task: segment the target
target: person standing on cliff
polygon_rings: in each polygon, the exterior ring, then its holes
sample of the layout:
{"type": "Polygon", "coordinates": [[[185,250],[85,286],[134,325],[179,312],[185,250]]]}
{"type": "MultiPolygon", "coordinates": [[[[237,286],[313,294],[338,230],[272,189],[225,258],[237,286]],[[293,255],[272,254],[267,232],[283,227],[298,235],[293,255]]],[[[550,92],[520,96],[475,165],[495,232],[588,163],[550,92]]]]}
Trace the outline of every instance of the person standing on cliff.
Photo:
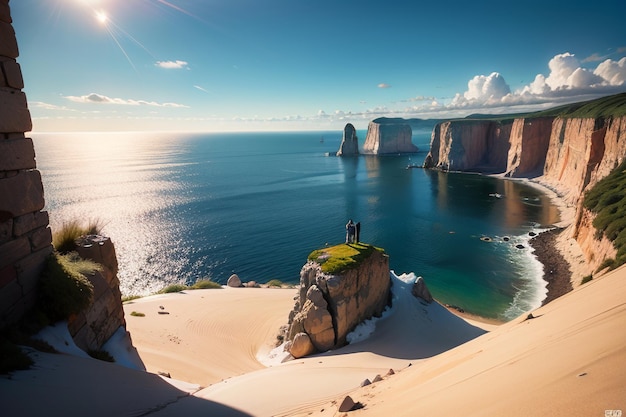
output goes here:
{"type": "Polygon", "coordinates": [[[356,230],[356,227],[351,218],[346,225],[346,243],[354,243],[356,230]]]}

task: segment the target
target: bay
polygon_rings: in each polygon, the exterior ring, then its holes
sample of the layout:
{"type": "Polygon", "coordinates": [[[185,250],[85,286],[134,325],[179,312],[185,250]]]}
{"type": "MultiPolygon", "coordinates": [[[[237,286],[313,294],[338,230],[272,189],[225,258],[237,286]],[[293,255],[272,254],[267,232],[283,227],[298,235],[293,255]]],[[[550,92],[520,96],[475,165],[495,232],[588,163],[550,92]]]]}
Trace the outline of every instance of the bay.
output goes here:
{"type": "MultiPolygon", "coordinates": [[[[428,149],[430,132],[416,132],[413,141],[422,151],[415,155],[333,157],[341,141],[341,132],[252,132],[197,134],[173,133],[78,133],[32,134],[44,184],[46,203],[53,231],[69,220],[98,220],[115,245],[120,269],[118,274],[123,294],[147,295],[171,283],[208,278],[223,283],[235,272],[245,281],[265,282],[275,279],[297,284],[301,267],[312,250],[343,242],[348,218],[362,223],[361,241],[384,248],[396,273],[412,272],[424,278],[432,293],[440,302],[452,304],[478,315],[508,320],[538,305],[546,294],[541,265],[535,260],[527,243],[530,232],[540,231],[558,220],[558,211],[541,191],[524,183],[476,175],[405,168],[409,163],[421,163],[428,149]]],[[[361,146],[366,132],[358,131],[361,146]]]]}

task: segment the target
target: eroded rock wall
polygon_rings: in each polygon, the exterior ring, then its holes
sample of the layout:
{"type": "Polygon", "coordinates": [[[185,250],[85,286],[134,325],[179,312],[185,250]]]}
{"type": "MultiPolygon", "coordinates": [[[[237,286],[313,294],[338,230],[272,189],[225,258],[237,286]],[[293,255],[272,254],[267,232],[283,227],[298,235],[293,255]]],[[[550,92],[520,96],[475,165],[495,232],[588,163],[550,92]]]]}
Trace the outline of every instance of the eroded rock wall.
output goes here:
{"type": "Polygon", "coordinates": [[[68,328],[77,346],[86,351],[100,349],[105,342],[121,327],[125,327],[125,320],[119,285],[119,280],[117,276],[118,266],[114,245],[108,237],[93,235],[80,239],[77,250],[82,259],[89,259],[101,265],[103,269],[87,277],[94,287],[94,296],[92,305],[84,311],[68,320],[68,328]]]}
{"type": "Polygon", "coordinates": [[[518,118],[509,123],[484,120],[458,120],[439,123],[432,132],[431,149],[424,162],[427,168],[500,174],[520,178],[532,178],[557,191],[567,204],[575,208],[575,222],[568,234],[577,240],[586,259],[590,264],[599,265],[605,258],[615,256],[612,246],[596,238],[591,225],[590,214],[582,211],[582,200],[585,192],[606,176],[622,162],[626,155],[626,117],[588,118],[518,118]],[[501,126],[497,130],[493,124],[501,126]]]}
{"type": "Polygon", "coordinates": [[[489,173],[501,172],[506,169],[508,154],[510,147],[509,138],[511,134],[512,122],[497,122],[485,120],[459,120],[439,123],[433,130],[431,137],[430,151],[424,162],[425,167],[453,171],[478,171],[489,173]]]}

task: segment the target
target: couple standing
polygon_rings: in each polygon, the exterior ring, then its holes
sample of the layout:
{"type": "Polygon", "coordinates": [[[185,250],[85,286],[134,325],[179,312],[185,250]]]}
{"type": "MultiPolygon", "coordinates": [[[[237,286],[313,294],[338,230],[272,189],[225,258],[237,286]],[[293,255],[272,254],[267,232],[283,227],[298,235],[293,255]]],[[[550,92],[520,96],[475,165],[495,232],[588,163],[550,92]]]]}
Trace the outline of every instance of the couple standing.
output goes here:
{"type": "Polygon", "coordinates": [[[359,242],[360,232],[360,222],[354,223],[351,218],[346,225],[346,243],[355,243],[359,242]]]}

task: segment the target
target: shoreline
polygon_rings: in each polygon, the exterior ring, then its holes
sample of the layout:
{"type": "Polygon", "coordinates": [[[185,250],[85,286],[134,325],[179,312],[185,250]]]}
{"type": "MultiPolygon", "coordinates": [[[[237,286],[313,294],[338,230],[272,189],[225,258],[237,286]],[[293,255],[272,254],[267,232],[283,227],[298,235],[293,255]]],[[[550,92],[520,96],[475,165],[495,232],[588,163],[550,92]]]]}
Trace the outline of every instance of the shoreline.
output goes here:
{"type": "Polygon", "coordinates": [[[556,228],[540,233],[532,238],[529,243],[533,250],[533,254],[543,266],[543,278],[547,283],[546,287],[548,291],[546,297],[541,304],[541,307],[552,301],[573,290],[571,279],[572,274],[570,264],[557,247],[557,239],[564,229],[556,228]]]}
{"type": "Polygon", "coordinates": [[[536,235],[529,240],[529,244],[533,249],[533,254],[543,266],[544,273],[542,278],[546,283],[547,292],[546,297],[541,303],[540,308],[574,289],[574,277],[581,274],[585,267],[579,264],[576,268],[573,261],[582,259],[581,254],[572,252],[572,247],[577,245],[575,239],[568,235],[568,230],[575,220],[575,206],[569,203],[551,186],[541,181],[541,177],[532,179],[528,178],[512,178],[501,175],[490,175],[497,179],[522,182],[540,191],[548,197],[559,213],[559,221],[552,225],[544,225],[550,229],[536,235]],[[569,246],[569,252],[565,247],[569,246]]]}

